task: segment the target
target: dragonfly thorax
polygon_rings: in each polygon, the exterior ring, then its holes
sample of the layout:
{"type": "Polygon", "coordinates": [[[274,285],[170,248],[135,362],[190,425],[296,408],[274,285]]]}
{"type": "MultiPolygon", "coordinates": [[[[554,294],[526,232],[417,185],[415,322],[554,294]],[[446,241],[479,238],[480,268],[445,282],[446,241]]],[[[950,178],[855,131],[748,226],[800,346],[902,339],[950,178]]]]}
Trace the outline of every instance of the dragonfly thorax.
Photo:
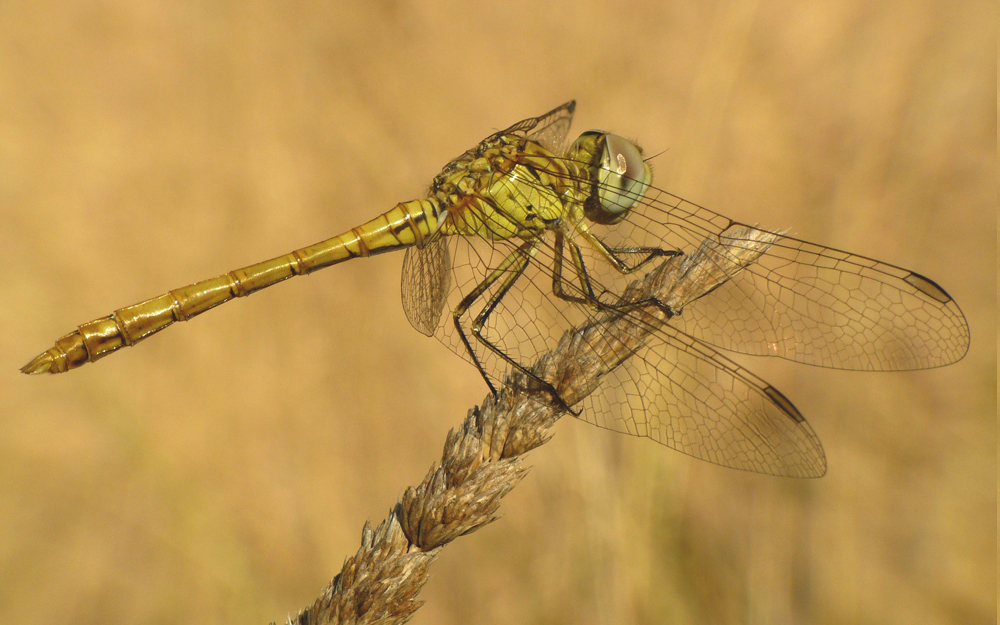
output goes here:
{"type": "Polygon", "coordinates": [[[574,165],[558,158],[539,144],[516,135],[497,133],[449,163],[433,181],[429,194],[447,213],[447,223],[441,225],[444,233],[483,237],[494,240],[514,238],[532,238],[560,223],[567,210],[564,204],[572,197],[565,192],[566,180],[571,177],[566,168],[574,165]]]}

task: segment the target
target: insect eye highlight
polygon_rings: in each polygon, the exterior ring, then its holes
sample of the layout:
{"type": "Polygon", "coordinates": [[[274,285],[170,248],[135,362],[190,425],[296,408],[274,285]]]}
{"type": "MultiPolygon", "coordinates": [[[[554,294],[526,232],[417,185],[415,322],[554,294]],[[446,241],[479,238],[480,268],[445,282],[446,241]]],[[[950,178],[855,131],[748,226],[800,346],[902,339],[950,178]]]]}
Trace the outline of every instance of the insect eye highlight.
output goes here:
{"type": "Polygon", "coordinates": [[[614,224],[624,219],[630,209],[640,202],[651,181],[651,169],[643,160],[639,147],[619,135],[607,134],[598,142],[599,154],[594,173],[598,184],[596,201],[590,202],[585,215],[592,221],[604,224],[614,224]]]}

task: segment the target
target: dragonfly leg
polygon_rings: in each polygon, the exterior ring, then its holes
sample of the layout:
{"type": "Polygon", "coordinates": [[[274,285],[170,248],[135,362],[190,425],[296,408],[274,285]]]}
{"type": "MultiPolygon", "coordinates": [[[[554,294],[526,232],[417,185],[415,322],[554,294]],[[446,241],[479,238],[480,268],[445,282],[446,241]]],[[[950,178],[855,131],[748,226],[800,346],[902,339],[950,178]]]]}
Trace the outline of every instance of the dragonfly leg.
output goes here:
{"type": "Polygon", "coordinates": [[[553,293],[558,297],[566,301],[586,305],[594,305],[598,300],[594,292],[577,246],[570,244],[570,250],[574,265],[577,269],[577,275],[580,279],[582,291],[584,298],[567,293],[563,286],[563,250],[565,246],[564,234],[558,230],[555,235],[555,244],[554,265],[552,287],[553,293]]]}
{"type": "MultiPolygon", "coordinates": [[[[561,233],[557,233],[556,240],[555,261],[553,273],[553,293],[562,300],[588,305],[599,310],[613,312],[628,312],[646,306],[653,306],[661,310],[669,317],[681,314],[657,298],[651,297],[633,302],[617,303],[602,302],[595,294],[579,246],[571,240],[568,244],[575,270],[582,286],[583,297],[567,294],[563,288],[562,264],[562,251],[564,243],[561,233]]],[[[612,248],[595,239],[611,258],[621,264],[614,264],[617,269],[626,275],[637,270],[656,258],[671,257],[683,254],[677,251],[646,247],[626,248],[612,248]],[[634,266],[628,266],[613,254],[618,253],[640,253],[647,252],[648,256],[634,266]]]]}
{"type": "MultiPolygon", "coordinates": [[[[575,296],[566,293],[563,288],[562,270],[564,237],[561,232],[556,232],[555,267],[553,274],[553,292],[559,298],[568,301],[588,305],[598,309],[616,311],[627,309],[633,309],[639,305],[653,304],[671,316],[679,314],[654,298],[625,305],[611,304],[602,301],[595,293],[578,244],[571,240],[566,243],[569,247],[575,270],[581,283],[583,297],[575,296]]],[[[646,266],[654,260],[660,258],[667,258],[682,255],[682,251],[646,246],[624,247],[611,247],[587,230],[576,231],[594,248],[621,274],[628,275],[646,266]],[[647,254],[637,264],[631,265],[618,256],[624,254],[643,254],[647,254]]]]}
{"type": "Polygon", "coordinates": [[[661,248],[651,247],[615,248],[610,247],[601,242],[608,256],[615,260],[614,265],[622,274],[629,274],[642,268],[655,259],[677,256],[683,254],[678,250],[665,250],[661,248]],[[638,254],[646,252],[647,256],[633,266],[629,266],[625,261],[618,258],[618,254],[638,254]]]}
{"type": "MultiPolygon", "coordinates": [[[[666,250],[661,248],[651,247],[612,248],[601,242],[608,255],[616,261],[614,265],[622,274],[627,275],[639,270],[657,258],[668,258],[683,255],[680,250],[666,250]],[[616,255],[621,254],[633,254],[635,253],[647,253],[646,257],[631,267],[616,255]]],[[[611,304],[611,310],[622,311],[633,310],[641,306],[652,305],[660,309],[670,317],[681,314],[657,298],[651,297],[646,299],[625,304],[611,304]]],[[[580,266],[584,271],[582,256],[577,248],[576,253],[580,258],[580,266]]],[[[607,305],[602,303],[602,307],[607,305]]]]}
{"type": "Polygon", "coordinates": [[[472,291],[457,305],[452,314],[456,329],[465,347],[493,394],[497,396],[497,390],[490,379],[474,350],[468,336],[461,323],[461,318],[478,299],[494,284],[502,280],[496,293],[490,296],[482,310],[477,315],[470,330],[478,341],[497,356],[540,385],[551,395],[561,408],[575,415],[580,414],[572,410],[559,394],[555,387],[509,356],[486,337],[482,332],[490,315],[503,298],[521,276],[540,247],[540,240],[534,239],[524,243],[513,252],[472,291]]]}
{"type": "Polygon", "coordinates": [[[588,230],[581,229],[576,232],[583,237],[587,242],[599,252],[622,274],[629,274],[638,270],[657,258],[677,256],[683,254],[678,250],[667,250],[657,247],[643,246],[614,248],[608,245],[588,230]],[[620,254],[643,254],[647,256],[636,264],[631,266],[619,257],[620,254]]]}

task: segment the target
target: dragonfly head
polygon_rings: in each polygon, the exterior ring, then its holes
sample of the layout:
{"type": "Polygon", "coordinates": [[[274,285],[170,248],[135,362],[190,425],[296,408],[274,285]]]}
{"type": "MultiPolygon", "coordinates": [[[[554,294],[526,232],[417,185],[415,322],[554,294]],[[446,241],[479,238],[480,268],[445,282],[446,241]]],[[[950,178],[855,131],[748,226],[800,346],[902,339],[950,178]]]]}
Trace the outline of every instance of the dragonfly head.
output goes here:
{"type": "Polygon", "coordinates": [[[652,174],[649,165],[642,159],[641,150],[637,145],[620,136],[600,131],[589,131],[582,134],[570,148],[568,156],[587,167],[590,175],[591,189],[584,207],[585,216],[591,221],[609,225],[616,224],[626,217],[630,209],[640,202],[651,182],[652,174]]]}

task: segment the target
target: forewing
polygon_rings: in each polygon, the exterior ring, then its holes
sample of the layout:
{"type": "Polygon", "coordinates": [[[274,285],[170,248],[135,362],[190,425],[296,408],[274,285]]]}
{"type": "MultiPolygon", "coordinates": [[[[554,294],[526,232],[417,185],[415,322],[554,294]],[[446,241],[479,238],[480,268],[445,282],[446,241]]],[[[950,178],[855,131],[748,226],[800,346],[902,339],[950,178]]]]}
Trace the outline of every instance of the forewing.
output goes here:
{"type": "MultiPolygon", "coordinates": [[[[746,354],[772,356],[835,369],[870,370],[909,370],[941,366],[960,360],[969,348],[968,324],[957,304],[941,287],[917,273],[880,261],[778,234],[779,238],[759,260],[702,298],[687,304],[676,321],[677,328],[716,347],[746,354]]],[[[762,230],[741,224],[661,190],[650,188],[642,202],[631,210],[625,222],[611,226],[592,225],[590,229],[612,247],[626,248],[644,246],[689,252],[707,238],[740,248],[740,239],[755,236],[762,230]]],[[[585,181],[567,180],[574,185],[585,181]]]]}
{"type": "Polygon", "coordinates": [[[719,465],[761,473],[794,477],[820,477],[826,472],[826,459],[818,437],[791,402],[770,385],[707,346],[667,325],[653,333],[641,349],[605,376],[595,391],[585,400],[580,419],[604,428],[650,439],[681,452],[719,465]]]}
{"type": "MultiPolygon", "coordinates": [[[[969,348],[969,329],[963,314],[952,298],[932,281],[908,270],[876,260],[782,235],[761,258],[704,298],[687,305],[676,326],[698,338],[722,348],[747,354],[775,356],[829,368],[861,370],[910,370],[941,366],[960,360],[969,348]]],[[[754,236],[756,230],[656,189],[630,219],[637,227],[662,234],[668,245],[695,245],[709,236],[738,247],[741,237],[754,236]]]]}
{"type": "Polygon", "coordinates": [[[413,327],[425,335],[430,336],[434,335],[441,321],[442,312],[446,306],[452,278],[449,239],[445,237],[438,237],[422,247],[411,247],[407,249],[403,264],[401,286],[402,301],[405,314],[413,327]]]}

